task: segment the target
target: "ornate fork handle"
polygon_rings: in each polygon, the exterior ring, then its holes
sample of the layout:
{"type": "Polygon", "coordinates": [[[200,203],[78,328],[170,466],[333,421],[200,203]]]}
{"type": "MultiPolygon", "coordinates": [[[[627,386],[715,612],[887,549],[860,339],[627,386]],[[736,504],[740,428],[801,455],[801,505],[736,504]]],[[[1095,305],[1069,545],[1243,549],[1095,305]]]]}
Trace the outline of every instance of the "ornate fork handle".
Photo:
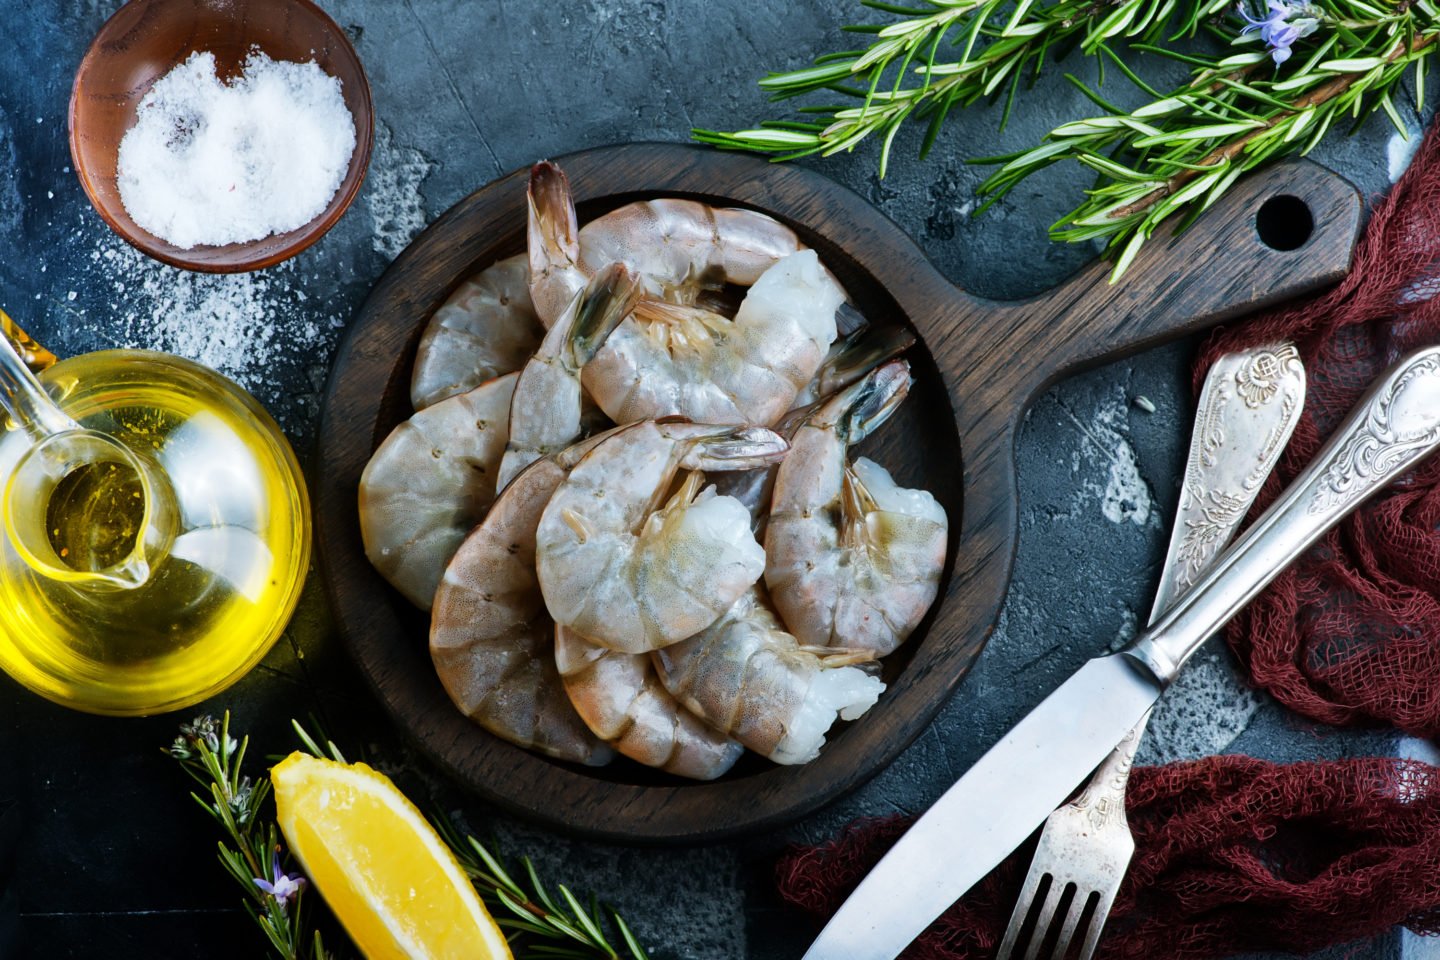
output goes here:
{"type": "Polygon", "coordinates": [[[1126,787],[1135,756],[1151,714],[1149,710],[1098,767],[1078,797],[1071,802],[1075,808],[1085,813],[1096,831],[1114,821],[1120,821],[1120,827],[1124,829],[1126,787]]]}
{"type": "Polygon", "coordinates": [[[1144,665],[1160,683],[1168,685],[1208,636],[1258,594],[1280,572],[1371,493],[1384,486],[1440,446],[1440,348],[1428,348],[1410,355],[1384,374],[1301,475],[1234,545],[1191,588],[1155,626],[1136,639],[1123,653],[1144,665]]]}

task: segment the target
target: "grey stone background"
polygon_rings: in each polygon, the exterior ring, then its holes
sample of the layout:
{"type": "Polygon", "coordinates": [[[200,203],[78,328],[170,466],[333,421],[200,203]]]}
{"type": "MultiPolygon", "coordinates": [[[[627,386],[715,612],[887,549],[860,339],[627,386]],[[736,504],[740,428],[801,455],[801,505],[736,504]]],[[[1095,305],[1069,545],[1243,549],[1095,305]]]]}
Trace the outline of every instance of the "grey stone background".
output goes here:
{"type": "MultiPolygon", "coordinates": [[[[338,338],[383,268],[427,222],[491,178],[545,156],[617,141],[684,138],[691,125],[733,129],[760,120],[768,108],[753,79],[850,42],[838,26],[864,13],[854,1],[651,0],[322,0],[352,37],[374,88],[378,137],[367,184],[351,211],[320,244],[290,262],[256,274],[222,278],[188,274],[149,262],[113,236],[86,202],[67,155],[65,111],[74,68],[114,0],[4,0],[7,49],[0,71],[0,305],[62,356],[120,345],[169,349],[217,367],[256,393],[310,459],[321,391],[338,338]]],[[[353,755],[362,753],[515,854],[530,853],[546,878],[597,892],[622,910],[657,960],[799,957],[812,931],[807,920],[777,907],[768,866],[786,842],[823,840],[856,815],[921,811],[1004,730],[1085,659],[1129,637],[1147,613],[1173,510],[1191,410],[1187,371],[1193,343],[1178,343],[1061,383],[1035,404],[1019,442],[1021,537],[1014,579],[999,630],[954,699],[902,758],[860,791],[783,833],[701,849],[634,850],[572,841],[495,815],[442,781],[405,747],[347,661],[314,583],[290,631],[259,669],[203,709],[231,711],[264,753],[290,750],[289,717],[315,718],[353,755]],[[1140,394],[1156,404],[1152,414],[1134,404],[1140,394]]],[[[178,770],[158,752],[182,716],[118,722],[57,709],[0,678],[0,794],[18,794],[27,820],[18,891],[31,958],[258,958],[263,947],[213,858],[215,837],[178,770]]],[[[1025,94],[1007,131],[997,133],[998,109],[957,110],[928,162],[914,163],[915,131],[900,135],[890,177],[876,178],[874,145],[816,165],[895,218],[958,285],[991,298],[1018,298],[1052,286],[1094,255],[1093,248],[1049,244],[1044,229],[1071,206],[1088,179],[1076,168],[1052,168],[977,220],[973,190],[985,173],[964,160],[1020,148],[1089,107],[1056,73],[1025,94]]],[[[1219,654],[1163,710],[1145,747],[1149,763],[1231,749],[1280,760],[1428,750],[1384,732],[1342,732],[1305,723],[1240,686],[1219,654]]],[[[1328,143],[1315,155],[1374,196],[1404,167],[1410,145],[1375,117],[1357,136],[1328,143]]],[[[1395,934],[1322,953],[1327,957],[1422,955],[1424,946],[1395,934]]],[[[1105,95],[1129,98],[1115,74],[1105,95]]],[[[1075,58],[1065,67],[1086,76],[1090,65],[1075,58]]],[[[1403,105],[1413,135],[1422,125],[1403,105]]]]}

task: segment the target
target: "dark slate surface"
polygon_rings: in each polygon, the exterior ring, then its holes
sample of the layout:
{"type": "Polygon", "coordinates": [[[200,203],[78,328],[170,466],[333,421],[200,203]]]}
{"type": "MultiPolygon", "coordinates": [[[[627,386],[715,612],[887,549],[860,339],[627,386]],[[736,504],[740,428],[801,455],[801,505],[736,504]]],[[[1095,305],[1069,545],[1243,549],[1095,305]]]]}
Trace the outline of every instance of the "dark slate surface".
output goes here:
{"type": "MultiPolygon", "coordinates": [[[[689,126],[735,127],[754,121],[766,109],[752,79],[845,41],[836,28],[857,6],[820,0],[750,3],[733,0],[589,0],[585,3],[329,0],[325,6],[349,29],[375,88],[378,142],[360,201],[321,244],[289,263],[253,276],[216,279],[183,274],[145,261],[114,238],[87,204],[69,164],[64,115],[73,68],[114,3],[109,0],[8,0],[3,11],[8,41],[0,78],[0,304],[62,356],[115,345],[157,345],[214,364],[252,389],[282,422],[304,456],[310,452],[323,380],[339,334],[382,269],[420,227],[489,178],[544,156],[622,140],[681,139],[689,126]]],[[[786,841],[823,839],[855,815],[921,811],[994,739],[1081,661],[1131,634],[1147,610],[1174,502],[1189,419],[1188,344],[1176,344],[1063,382],[1035,405],[1019,443],[1022,532],[1014,582],[1000,629],[958,695],[916,744],[866,788],[784,833],[706,849],[641,851],[574,842],[496,816],[439,780],[397,740],[334,638],[319,590],[313,585],[292,628],[260,668],[204,710],[230,709],[266,751],[289,750],[288,717],[315,715],[353,754],[365,751],[418,796],[430,795],[513,852],[530,852],[547,877],[601,893],[624,911],[658,960],[799,957],[810,927],[773,903],[768,863],[786,841]],[[1136,394],[1155,402],[1153,415],[1134,405],[1136,394]]],[[[213,859],[214,835],[172,763],[159,755],[179,716],[117,722],[60,710],[0,678],[0,812],[13,794],[26,818],[14,883],[28,946],[20,955],[38,958],[254,958],[263,948],[213,859]]],[[[1086,106],[1057,76],[1029,95],[1003,136],[990,110],[955,117],[928,163],[910,163],[916,137],[902,134],[890,178],[875,178],[873,147],[818,165],[893,216],[958,284],[988,297],[1020,297],[1055,284],[1094,253],[1046,242],[1044,228],[1071,205],[1085,178],[1075,169],[1057,169],[1017,190],[984,218],[970,218],[981,171],[963,160],[1019,147],[1086,106]]],[[[1317,729],[1238,689],[1223,659],[1213,660],[1148,746],[1151,761],[1213,752],[1243,730],[1230,749],[1282,759],[1390,752],[1394,737],[1317,729]]],[[[1316,153],[1371,194],[1385,188],[1396,147],[1384,122],[1369,122],[1359,135],[1316,153]]],[[[1393,934],[1321,956],[1400,956],[1401,937],[1393,934]]]]}

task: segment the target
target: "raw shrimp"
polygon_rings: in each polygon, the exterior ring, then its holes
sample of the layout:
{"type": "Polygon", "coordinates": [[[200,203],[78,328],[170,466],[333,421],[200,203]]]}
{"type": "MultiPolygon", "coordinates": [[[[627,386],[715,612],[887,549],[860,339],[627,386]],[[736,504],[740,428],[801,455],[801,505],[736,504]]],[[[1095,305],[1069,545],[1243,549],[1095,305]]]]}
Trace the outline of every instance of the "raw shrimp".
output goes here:
{"type": "Polygon", "coordinates": [[[632,310],[640,292],[633,275],[624,265],[616,263],[596,274],[551,328],[539,348],[521,371],[512,398],[509,421],[509,439],[500,468],[498,486],[502,490],[519,471],[539,458],[567,447],[582,433],[582,394],[580,371],[624,317],[632,310]]]}
{"type": "Polygon", "coordinates": [[[803,647],[784,628],[770,608],[763,587],[757,584],[715,623],[697,635],[652,653],[663,685],[679,702],[715,728],[779,764],[805,763],[817,756],[835,719],[853,720],[867,711],[885,688],[882,682],[855,664],[870,660],[868,653],[803,647]]]}
{"type": "Polygon", "coordinates": [[[791,452],[778,469],[766,536],[766,585],[785,623],[803,645],[864,650],[877,657],[890,653],[910,634],[935,599],[946,553],[947,521],[945,511],[929,492],[899,488],[883,468],[863,457],[847,465],[847,448],[881,425],[905,397],[910,381],[907,363],[893,360],[825,402],[794,432],[791,452]]]}
{"type": "Polygon", "coordinates": [[[456,707],[487,730],[508,741],[560,759],[592,765],[608,763],[614,752],[596,738],[573,708],[555,667],[554,624],[546,611],[535,572],[535,530],[545,504],[567,474],[563,454],[555,459],[543,458],[521,472],[502,492],[483,521],[465,540],[446,569],[435,596],[430,633],[430,652],[440,679],[456,707]]]}
{"type": "Polygon", "coordinates": [[[568,184],[559,168],[545,162],[532,167],[528,229],[532,294],[542,320],[548,321],[600,265],[623,261],[639,275],[648,295],[586,368],[583,383],[609,418],[620,423],[678,414],[700,422],[770,424],[791,407],[798,391],[812,378],[836,336],[836,313],[846,294],[812,251],[804,250],[792,231],[762,213],[736,208],[714,208],[690,200],[663,199],[629,204],[578,230],[568,184]],[[751,287],[733,320],[713,310],[711,295],[728,284],[751,287]]]}
{"type": "Polygon", "coordinates": [[[471,529],[482,520],[495,497],[498,469],[508,435],[509,405],[518,374],[511,373],[425,408],[394,429],[373,454],[362,475],[359,488],[360,527],[367,556],[378,571],[415,605],[427,611],[447,563],[471,529]]]}
{"type": "Polygon", "coordinates": [[[572,704],[592,732],[628,758],[677,775],[706,781],[724,774],[744,752],[741,744],[711,728],[679,704],[661,685],[650,655],[617,652],[590,642],[573,631],[559,626],[555,628],[555,662],[572,704]]]}
{"type": "Polygon", "coordinates": [[[578,463],[547,504],[537,532],[537,569],[546,605],[556,622],[607,648],[641,654],[688,637],[714,622],[759,576],[765,564],[764,552],[751,534],[749,512],[736,500],[702,488],[703,474],[690,472],[674,494],[665,500],[679,469],[743,470],[779,459],[788,447],[783,439],[765,428],[644,421],[618,429],[578,463]]]}
{"type": "MultiPolygon", "coordinates": [[[[916,340],[909,330],[897,325],[870,327],[862,324],[833,345],[822,368],[797,398],[797,406],[786,413],[772,428],[787,440],[820,400],[858,380],[883,363],[908,349],[916,340]]],[[[771,465],[754,470],[722,474],[714,480],[717,492],[735,497],[751,512],[757,537],[761,537],[769,508],[777,465],[771,465]]]]}
{"type": "Polygon", "coordinates": [[[717,208],[689,200],[661,199],[628,204],[579,228],[569,184],[562,170],[547,160],[532,166],[528,191],[527,239],[531,270],[530,289],[540,319],[548,325],[557,318],[593,272],[613,262],[625,262],[642,278],[651,297],[673,303],[693,306],[705,291],[715,291],[727,283],[750,286],[772,265],[802,247],[793,231],[763,213],[737,208],[717,208]]]}
{"type": "Polygon", "coordinates": [[[500,261],[461,284],[430,319],[420,339],[411,381],[411,401],[417,411],[445,398],[473,388],[496,377],[519,370],[537,348],[544,333],[532,303],[528,287],[528,257],[522,254],[500,261]]]}
{"type": "Polygon", "coordinates": [[[616,423],[675,414],[706,422],[774,424],[792,405],[820,368],[837,333],[835,317],[845,293],[811,250],[801,250],[778,261],[761,275],[749,289],[733,321],[701,308],[646,301],[618,328],[583,372],[584,385],[596,402],[616,423]]]}

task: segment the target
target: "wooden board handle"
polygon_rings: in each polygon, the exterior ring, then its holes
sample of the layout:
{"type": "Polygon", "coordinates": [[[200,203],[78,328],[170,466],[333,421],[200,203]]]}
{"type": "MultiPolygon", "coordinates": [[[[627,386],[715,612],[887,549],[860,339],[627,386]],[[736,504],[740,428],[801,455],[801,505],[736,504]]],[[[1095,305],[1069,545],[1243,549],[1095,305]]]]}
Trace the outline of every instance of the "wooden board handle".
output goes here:
{"type": "Polygon", "coordinates": [[[1151,239],[1118,283],[1109,283],[1110,263],[1097,261],[1063,284],[1027,302],[976,305],[968,338],[975,347],[965,368],[957,371],[961,397],[992,396],[998,401],[997,387],[1018,403],[1017,416],[1040,389],[1067,374],[1308,292],[1338,280],[1347,271],[1360,224],[1361,200],[1355,188],[1339,176],[1311,162],[1301,161],[1274,167],[1241,181],[1187,232],[1151,239]],[[975,322],[988,328],[989,336],[976,337],[975,322]]]}
{"type": "Polygon", "coordinates": [[[949,376],[961,442],[964,501],[949,601],[967,612],[968,631],[948,640],[962,648],[978,649],[998,615],[1006,594],[1018,528],[1018,496],[1013,453],[1017,426],[1036,395],[1050,383],[1073,371],[1313,290],[1339,279],[1348,269],[1360,222],[1361,198],[1348,182],[1310,162],[1281,165],[1240,183],[1186,233],[1152,239],[1118,283],[1108,283],[1109,263],[1095,263],[1055,290],[1023,303],[986,303],[962,293],[953,316],[940,317],[929,326],[941,335],[928,339],[943,375],[949,376]]]}

